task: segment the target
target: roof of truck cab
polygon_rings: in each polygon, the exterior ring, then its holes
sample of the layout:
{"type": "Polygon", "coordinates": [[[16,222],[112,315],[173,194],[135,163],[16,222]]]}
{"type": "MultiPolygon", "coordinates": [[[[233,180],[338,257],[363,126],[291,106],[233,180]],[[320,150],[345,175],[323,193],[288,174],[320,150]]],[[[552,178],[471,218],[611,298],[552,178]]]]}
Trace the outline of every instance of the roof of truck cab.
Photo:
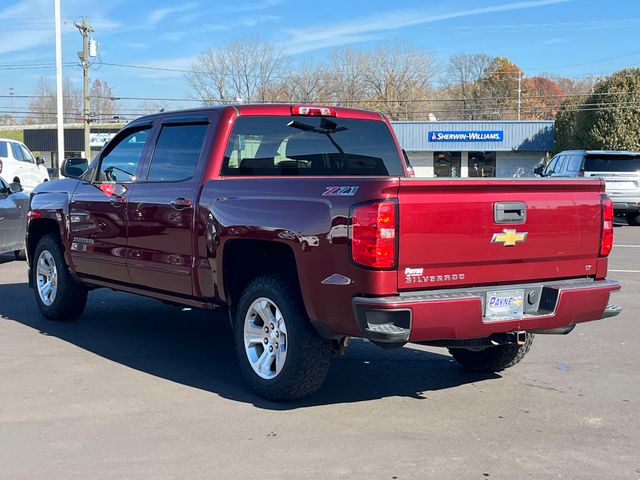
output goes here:
{"type": "Polygon", "coordinates": [[[159,117],[168,117],[176,115],[193,114],[199,113],[204,114],[215,111],[220,112],[229,109],[234,109],[241,116],[287,116],[291,115],[291,107],[296,106],[302,106],[325,107],[334,110],[337,118],[350,118],[370,120],[381,120],[384,118],[381,113],[368,110],[312,104],[291,104],[232,104],[198,108],[167,111],[165,112],[158,112],[135,119],[130,123],[137,123],[155,119],[159,117]]]}
{"type": "Polygon", "coordinates": [[[563,154],[573,154],[596,155],[615,155],[622,156],[627,155],[632,156],[636,156],[640,155],[640,151],[622,150],[566,150],[558,153],[558,155],[563,154]]]}

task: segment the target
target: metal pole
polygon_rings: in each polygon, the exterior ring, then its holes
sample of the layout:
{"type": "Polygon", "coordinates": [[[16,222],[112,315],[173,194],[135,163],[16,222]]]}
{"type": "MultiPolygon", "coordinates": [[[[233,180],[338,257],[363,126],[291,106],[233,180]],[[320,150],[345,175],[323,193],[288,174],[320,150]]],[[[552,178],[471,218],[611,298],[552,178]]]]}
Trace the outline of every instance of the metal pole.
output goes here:
{"type": "Polygon", "coordinates": [[[57,121],[57,138],[58,154],[55,161],[51,166],[58,171],[62,160],[64,160],[65,153],[64,138],[63,96],[62,73],[62,57],[61,34],[61,15],[60,0],[54,0],[55,34],[56,77],[56,99],[57,121]]]}
{"type": "Polygon", "coordinates": [[[90,115],[89,80],[89,58],[88,37],[89,33],[93,32],[93,29],[85,17],[81,23],[75,25],[81,33],[83,39],[82,52],[77,53],[82,63],[83,71],[83,111],[84,133],[84,140],[85,156],[90,162],[91,158],[90,135],[89,113],[90,115]]]}
{"type": "Polygon", "coordinates": [[[521,109],[522,101],[521,103],[522,85],[522,71],[518,71],[518,90],[517,111],[517,118],[519,122],[521,119],[521,109]]]}

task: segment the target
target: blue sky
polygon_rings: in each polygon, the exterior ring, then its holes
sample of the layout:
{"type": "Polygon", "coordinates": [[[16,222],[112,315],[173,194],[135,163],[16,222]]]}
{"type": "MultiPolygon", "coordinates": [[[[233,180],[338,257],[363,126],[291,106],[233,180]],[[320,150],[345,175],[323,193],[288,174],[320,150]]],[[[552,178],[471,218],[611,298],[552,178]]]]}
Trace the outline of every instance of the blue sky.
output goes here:
{"type": "MultiPolygon", "coordinates": [[[[288,0],[242,0],[228,1],[184,0],[107,0],[100,2],[85,0],[61,0],[64,26],[63,41],[63,60],[68,63],[77,61],[76,53],[81,47],[81,36],[72,24],[86,14],[96,30],[94,37],[100,43],[100,59],[92,66],[91,77],[109,81],[118,97],[189,98],[191,93],[182,73],[145,70],[104,65],[99,62],[186,69],[205,50],[233,39],[257,35],[284,48],[296,63],[307,58],[322,60],[333,47],[346,46],[357,49],[370,49],[387,40],[407,41],[417,47],[429,49],[442,61],[456,52],[481,52],[508,57],[531,75],[546,72],[572,77],[607,74],[621,68],[640,65],[640,15],[638,0],[433,0],[429,1],[399,0],[393,2],[377,0],[351,0],[315,2],[288,0]]],[[[26,109],[28,100],[16,97],[32,94],[35,81],[42,76],[53,78],[54,68],[46,66],[54,61],[53,0],[0,0],[0,112],[10,108],[9,87],[15,89],[14,109],[26,109]]],[[[81,85],[81,69],[72,65],[64,67],[64,75],[81,85]]]]}

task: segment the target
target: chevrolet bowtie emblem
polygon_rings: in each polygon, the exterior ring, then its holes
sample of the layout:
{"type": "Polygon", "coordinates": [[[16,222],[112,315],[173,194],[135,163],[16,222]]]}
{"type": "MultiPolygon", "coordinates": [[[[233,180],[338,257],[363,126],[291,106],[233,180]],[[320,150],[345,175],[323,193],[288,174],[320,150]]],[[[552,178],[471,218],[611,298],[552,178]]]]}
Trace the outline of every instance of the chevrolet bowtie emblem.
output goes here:
{"type": "Polygon", "coordinates": [[[502,243],[504,247],[514,246],[520,242],[524,242],[527,236],[527,232],[518,232],[514,229],[504,229],[502,233],[494,233],[490,243],[502,243]]]}

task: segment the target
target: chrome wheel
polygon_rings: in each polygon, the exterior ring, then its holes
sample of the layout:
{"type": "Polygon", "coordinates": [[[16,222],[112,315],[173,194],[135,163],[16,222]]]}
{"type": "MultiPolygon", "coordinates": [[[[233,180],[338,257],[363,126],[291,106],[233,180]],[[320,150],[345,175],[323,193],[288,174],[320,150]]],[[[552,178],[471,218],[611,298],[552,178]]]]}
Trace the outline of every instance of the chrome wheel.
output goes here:
{"type": "Polygon", "coordinates": [[[36,266],[37,284],[37,289],[40,299],[44,305],[51,306],[55,300],[57,291],[58,274],[54,258],[48,250],[43,250],[38,257],[36,266]]]}
{"type": "Polygon", "coordinates": [[[253,369],[261,378],[269,380],[274,378],[281,372],[285,362],[287,353],[287,332],[285,322],[280,309],[268,298],[261,297],[255,300],[249,308],[244,320],[244,342],[245,352],[253,369]]]}

